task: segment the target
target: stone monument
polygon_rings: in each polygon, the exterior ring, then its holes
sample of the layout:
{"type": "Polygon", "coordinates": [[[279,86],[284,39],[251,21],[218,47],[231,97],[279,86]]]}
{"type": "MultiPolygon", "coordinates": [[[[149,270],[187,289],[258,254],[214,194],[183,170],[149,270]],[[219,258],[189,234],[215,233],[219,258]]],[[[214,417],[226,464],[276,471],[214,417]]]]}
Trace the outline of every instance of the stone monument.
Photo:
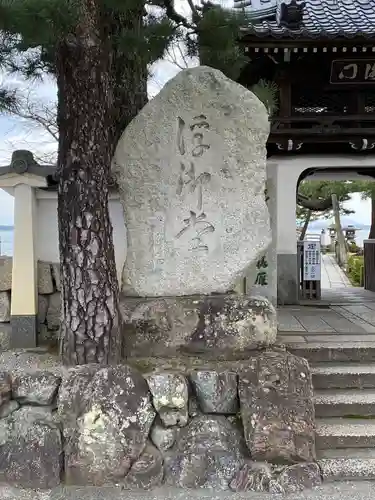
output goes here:
{"type": "Polygon", "coordinates": [[[238,278],[242,277],[249,263],[255,263],[266,250],[271,240],[269,216],[264,194],[266,174],[266,143],[269,132],[269,123],[266,109],[256,96],[218,71],[207,67],[199,67],[181,72],[143,109],[127,128],[118,144],[113,167],[120,187],[128,234],[127,256],[123,276],[123,290],[127,295],[148,296],[180,296],[196,294],[224,293],[231,289],[238,278]]]}
{"type": "Polygon", "coordinates": [[[266,109],[256,96],[215,69],[202,66],[183,71],[170,81],[154,99],[150,101],[129,125],[118,143],[113,163],[113,172],[118,182],[127,228],[127,256],[123,271],[122,292],[128,299],[122,303],[126,332],[126,353],[146,352],[160,355],[166,350],[210,351],[210,356],[219,351],[241,352],[274,342],[276,337],[276,316],[272,304],[265,298],[243,297],[228,293],[243,275],[255,282],[257,263],[267,250],[271,240],[270,219],[266,201],[266,143],[269,132],[269,121],[266,109]]]}

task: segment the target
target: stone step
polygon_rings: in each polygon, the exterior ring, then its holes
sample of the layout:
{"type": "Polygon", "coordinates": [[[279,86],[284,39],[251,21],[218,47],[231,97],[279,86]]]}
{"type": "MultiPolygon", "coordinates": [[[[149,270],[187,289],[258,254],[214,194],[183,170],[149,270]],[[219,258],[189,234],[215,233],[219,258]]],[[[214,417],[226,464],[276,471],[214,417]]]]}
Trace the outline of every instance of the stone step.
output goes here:
{"type": "Polygon", "coordinates": [[[343,448],[341,449],[327,449],[318,451],[318,463],[321,469],[324,482],[333,481],[366,480],[375,480],[375,448],[343,448]]]}
{"type": "Polygon", "coordinates": [[[325,449],[317,450],[317,456],[318,460],[348,459],[355,460],[353,459],[370,460],[375,460],[375,448],[339,448],[337,449],[325,449]]]}
{"type": "Polygon", "coordinates": [[[315,412],[317,417],[374,417],[375,420],[375,390],[368,389],[364,389],[360,391],[347,389],[339,389],[335,390],[315,390],[314,394],[315,412]]]}
{"type": "Polygon", "coordinates": [[[334,363],[330,364],[319,364],[311,367],[312,372],[313,384],[315,390],[324,389],[368,389],[375,388],[375,363],[367,363],[363,364],[355,363],[342,363],[338,364],[334,363]]]}
{"type": "Polygon", "coordinates": [[[320,467],[324,483],[336,481],[354,481],[352,480],[364,481],[375,480],[375,458],[371,459],[351,458],[338,458],[317,460],[320,467]]]}
{"type": "Polygon", "coordinates": [[[340,456],[338,450],[342,450],[342,458],[344,455],[344,450],[349,448],[352,449],[361,449],[375,447],[375,420],[369,419],[332,418],[326,419],[316,419],[316,444],[319,458],[328,458],[332,459],[340,456]],[[332,450],[336,450],[336,455],[328,456],[327,451],[333,454],[332,450]]]}
{"type": "Polygon", "coordinates": [[[350,363],[375,362],[375,342],[367,341],[350,342],[316,343],[301,344],[295,343],[287,345],[289,352],[305,358],[312,364],[331,362],[345,362],[350,363]]]}

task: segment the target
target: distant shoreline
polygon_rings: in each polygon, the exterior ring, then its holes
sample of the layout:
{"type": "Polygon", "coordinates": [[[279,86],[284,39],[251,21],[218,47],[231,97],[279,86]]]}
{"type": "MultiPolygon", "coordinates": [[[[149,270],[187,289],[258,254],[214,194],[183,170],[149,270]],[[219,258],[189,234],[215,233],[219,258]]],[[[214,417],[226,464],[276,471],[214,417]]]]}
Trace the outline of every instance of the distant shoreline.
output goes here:
{"type": "Polygon", "coordinates": [[[2,225],[0,225],[0,231],[12,231],[14,230],[14,226],[2,225]]]}

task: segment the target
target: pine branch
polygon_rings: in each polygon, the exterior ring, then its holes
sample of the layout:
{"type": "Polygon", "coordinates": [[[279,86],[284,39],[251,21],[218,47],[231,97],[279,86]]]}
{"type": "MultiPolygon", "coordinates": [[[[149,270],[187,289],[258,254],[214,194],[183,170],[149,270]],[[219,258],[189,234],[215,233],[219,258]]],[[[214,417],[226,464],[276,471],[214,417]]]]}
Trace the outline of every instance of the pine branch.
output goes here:
{"type": "Polygon", "coordinates": [[[59,138],[57,122],[55,106],[53,105],[49,105],[33,98],[31,91],[30,90],[26,96],[15,92],[12,93],[11,98],[5,102],[1,102],[1,90],[0,93],[0,107],[2,103],[2,111],[11,115],[17,116],[22,119],[28,121],[33,122],[39,125],[57,142],[59,138]]]}
{"type": "Polygon", "coordinates": [[[174,7],[174,1],[172,0],[163,0],[163,4],[165,9],[166,9],[166,15],[178,25],[181,25],[188,29],[190,29],[196,32],[196,28],[193,24],[189,23],[187,19],[176,11],[174,7]]]}
{"type": "Polygon", "coordinates": [[[197,25],[199,24],[200,16],[198,11],[192,0],[187,0],[187,1],[192,12],[192,18],[195,24],[197,25]]]}

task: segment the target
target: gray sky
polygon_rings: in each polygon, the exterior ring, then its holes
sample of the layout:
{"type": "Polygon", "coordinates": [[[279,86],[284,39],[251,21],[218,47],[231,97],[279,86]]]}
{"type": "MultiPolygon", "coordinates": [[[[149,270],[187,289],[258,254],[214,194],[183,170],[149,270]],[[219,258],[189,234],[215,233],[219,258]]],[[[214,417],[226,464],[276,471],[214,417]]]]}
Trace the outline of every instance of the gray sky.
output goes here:
{"type": "MultiPolygon", "coordinates": [[[[39,155],[56,151],[56,144],[44,130],[26,120],[14,117],[0,116],[0,161],[2,165],[9,164],[11,154],[14,149],[28,149],[39,155]]],[[[47,103],[56,103],[56,87],[54,82],[48,78],[41,82],[30,83],[18,78],[4,79],[1,83],[25,89],[26,93],[31,91],[34,97],[47,103]]],[[[153,77],[149,84],[149,92],[150,96],[156,95],[167,81],[175,76],[181,70],[177,66],[168,61],[160,61],[152,67],[153,77]]],[[[370,201],[361,201],[359,195],[354,195],[352,200],[348,205],[355,213],[352,218],[365,224],[370,222],[370,201]]],[[[13,198],[0,189],[0,225],[13,224],[13,198]]],[[[176,6],[178,10],[186,15],[189,11],[187,0],[176,0],[176,6]]],[[[229,6],[233,4],[233,0],[221,0],[221,4],[229,6]]],[[[195,63],[190,61],[190,66],[195,63]]]]}

